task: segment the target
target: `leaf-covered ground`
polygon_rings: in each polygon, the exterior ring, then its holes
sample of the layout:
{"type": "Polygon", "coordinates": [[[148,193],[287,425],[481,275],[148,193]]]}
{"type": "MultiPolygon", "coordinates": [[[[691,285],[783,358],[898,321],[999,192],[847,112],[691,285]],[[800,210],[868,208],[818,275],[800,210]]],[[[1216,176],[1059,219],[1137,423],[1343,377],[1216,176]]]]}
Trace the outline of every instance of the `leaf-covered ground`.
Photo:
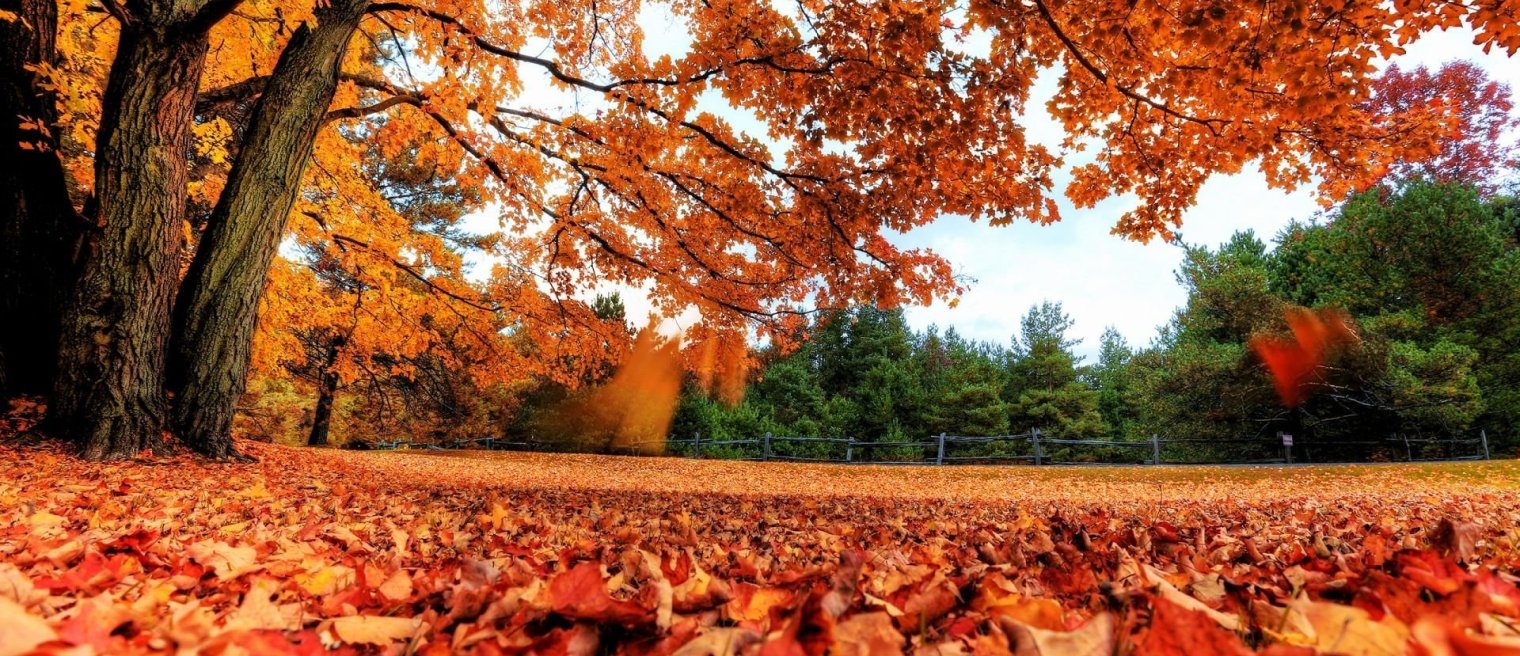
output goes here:
{"type": "Polygon", "coordinates": [[[564,455],[361,453],[242,444],[258,464],[215,464],[185,459],[103,464],[81,463],[54,446],[24,447],[0,440],[0,654],[198,652],[217,654],[341,651],[406,653],[889,654],[902,652],[1007,654],[1212,653],[1492,654],[1520,648],[1520,596],[1514,575],[1520,562],[1520,468],[1513,462],[1301,468],[960,468],[849,467],[564,455]]]}

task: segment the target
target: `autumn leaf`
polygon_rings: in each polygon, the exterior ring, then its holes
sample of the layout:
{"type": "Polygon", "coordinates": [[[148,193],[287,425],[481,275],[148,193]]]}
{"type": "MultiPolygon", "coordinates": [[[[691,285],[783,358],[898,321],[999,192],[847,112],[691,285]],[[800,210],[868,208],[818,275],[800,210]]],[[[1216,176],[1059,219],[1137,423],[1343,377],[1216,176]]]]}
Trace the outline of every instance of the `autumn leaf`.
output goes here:
{"type": "Polygon", "coordinates": [[[889,656],[903,653],[904,637],[896,628],[892,617],[884,612],[875,612],[854,615],[835,625],[833,632],[834,645],[830,653],[852,656],[889,656]]]}
{"type": "Polygon", "coordinates": [[[94,484],[103,466],[0,445],[0,481],[22,480],[47,466],[52,486],[0,486],[15,502],[0,507],[1,594],[19,643],[41,640],[103,652],[235,651],[316,654],[326,646],[419,652],[594,649],[613,652],[698,654],[864,652],[1059,654],[1112,653],[1126,644],[1141,652],[1394,653],[1412,643],[1433,653],[1483,653],[1512,643],[1520,604],[1513,568],[1518,546],[1501,531],[1474,533],[1470,568],[1438,518],[1498,527],[1520,511],[1509,462],[1452,464],[1464,475],[1409,482],[1396,467],[1295,469],[1290,472],[1221,468],[1029,471],[1023,468],[842,468],[668,459],[639,460],[546,454],[441,457],[241,445],[261,462],[228,466],[188,459],[172,468],[156,466],[126,487],[94,484]],[[33,535],[30,518],[41,511],[72,519],[83,505],[98,509],[90,523],[60,522],[46,538],[33,535]],[[361,536],[406,532],[406,551],[382,537],[357,559],[332,525],[361,536]],[[624,528],[642,536],[634,547],[615,536],[624,528]],[[223,534],[219,527],[247,521],[243,533],[223,534]],[[268,497],[243,495],[264,480],[268,497]],[[500,524],[478,521],[500,506],[500,524]]]}
{"type": "Polygon", "coordinates": [[[1199,653],[1244,655],[1250,653],[1238,636],[1222,627],[1215,619],[1196,609],[1182,606],[1165,596],[1157,596],[1152,603],[1153,615],[1140,647],[1144,653],[1182,655],[1199,653]]]}
{"type": "Polygon", "coordinates": [[[377,591],[386,599],[392,601],[402,601],[411,597],[413,589],[412,580],[404,570],[398,570],[393,573],[382,583],[377,587],[377,591]]]}
{"type": "Polygon", "coordinates": [[[672,656],[735,656],[743,652],[748,648],[761,642],[762,636],[758,632],[740,627],[721,627],[709,629],[672,652],[672,656]]]}
{"type": "Polygon", "coordinates": [[[1301,405],[1305,398],[1307,385],[1311,383],[1328,354],[1334,349],[1359,342],[1344,313],[1330,309],[1315,311],[1295,307],[1287,309],[1285,317],[1293,338],[1258,336],[1250,340],[1249,347],[1259,356],[1270,372],[1280,398],[1285,406],[1292,408],[1301,405]]]}
{"type": "Polygon", "coordinates": [[[625,624],[636,624],[654,620],[652,612],[632,602],[613,599],[607,592],[606,585],[599,566],[593,562],[584,562],[550,579],[548,590],[551,610],[570,618],[625,624]]]}
{"type": "Polygon", "coordinates": [[[766,588],[747,583],[740,583],[734,586],[735,596],[725,607],[726,614],[737,622],[764,623],[772,616],[773,609],[790,607],[795,595],[792,591],[780,588],[766,588]]]}
{"type": "Polygon", "coordinates": [[[1315,648],[1324,653],[1345,654],[1349,656],[1380,656],[1404,654],[1410,630],[1396,618],[1386,617],[1375,622],[1366,611],[1359,608],[1299,598],[1288,603],[1288,612],[1301,614],[1314,631],[1310,637],[1315,648]]]}
{"type": "Polygon", "coordinates": [[[251,547],[244,546],[236,547],[220,541],[202,541],[187,546],[186,551],[191,558],[214,571],[219,579],[226,580],[233,579],[261,568],[257,563],[257,552],[251,547]]]}
{"type": "Polygon", "coordinates": [[[30,613],[20,605],[8,598],[0,597],[0,656],[20,656],[31,651],[39,645],[58,639],[58,633],[43,619],[30,613]]]}
{"type": "Polygon", "coordinates": [[[421,626],[421,621],[415,618],[368,616],[352,616],[330,619],[330,629],[337,639],[348,644],[361,644],[385,646],[412,638],[421,626]]]}
{"type": "Polygon", "coordinates": [[[227,617],[224,627],[229,631],[266,629],[267,630],[298,630],[301,625],[299,605],[291,604],[282,606],[274,603],[273,598],[278,594],[280,587],[279,581],[269,578],[259,577],[254,580],[238,608],[227,617]]]}
{"type": "Polygon", "coordinates": [[[1116,642],[1116,621],[1112,615],[1106,613],[1095,616],[1080,626],[1070,631],[1051,630],[1023,623],[1015,619],[1007,617],[1000,618],[1000,624],[1011,639],[1014,646],[1013,653],[1017,656],[1100,656],[1114,653],[1116,642]]]}

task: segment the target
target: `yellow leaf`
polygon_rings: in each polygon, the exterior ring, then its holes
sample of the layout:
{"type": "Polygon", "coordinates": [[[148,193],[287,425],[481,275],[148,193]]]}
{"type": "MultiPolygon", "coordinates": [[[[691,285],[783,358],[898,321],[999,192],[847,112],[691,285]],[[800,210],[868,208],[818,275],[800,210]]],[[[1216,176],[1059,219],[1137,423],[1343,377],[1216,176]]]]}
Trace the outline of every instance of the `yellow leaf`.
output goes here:
{"type": "Polygon", "coordinates": [[[247,498],[256,499],[260,499],[269,498],[271,495],[264,482],[261,480],[253,486],[243,491],[240,495],[247,498]]]}
{"type": "Polygon", "coordinates": [[[414,618],[367,616],[338,617],[331,621],[332,633],[342,642],[350,644],[364,644],[387,646],[397,641],[406,640],[415,635],[421,625],[421,621],[414,618]]]}
{"type": "Polygon", "coordinates": [[[353,584],[355,580],[355,571],[351,568],[340,565],[320,567],[315,571],[296,575],[294,579],[298,586],[313,596],[325,596],[333,594],[353,584]]]}
{"type": "Polygon", "coordinates": [[[57,526],[66,521],[66,518],[46,511],[40,511],[33,514],[30,518],[31,525],[35,528],[39,528],[57,526]]]}

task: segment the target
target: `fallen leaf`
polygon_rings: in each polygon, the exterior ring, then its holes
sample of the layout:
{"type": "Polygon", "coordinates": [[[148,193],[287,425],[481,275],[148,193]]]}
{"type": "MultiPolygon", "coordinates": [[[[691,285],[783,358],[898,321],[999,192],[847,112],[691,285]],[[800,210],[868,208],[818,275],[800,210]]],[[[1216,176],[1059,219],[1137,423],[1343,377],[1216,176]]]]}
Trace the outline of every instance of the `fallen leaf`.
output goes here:
{"type": "Polygon", "coordinates": [[[30,613],[20,605],[8,598],[0,597],[0,656],[20,656],[29,652],[41,644],[58,639],[58,635],[44,619],[30,613]]]}
{"type": "Polygon", "coordinates": [[[186,550],[189,556],[197,562],[209,568],[222,580],[229,580],[261,568],[256,564],[257,552],[251,546],[236,547],[220,541],[203,541],[188,545],[186,550]]]}
{"type": "Polygon", "coordinates": [[[403,570],[397,570],[388,577],[377,589],[381,596],[390,601],[401,601],[409,598],[412,594],[413,587],[411,577],[403,570]]]}
{"type": "Polygon", "coordinates": [[[1014,646],[1013,653],[1017,656],[1108,656],[1114,653],[1116,645],[1116,621],[1111,614],[1104,613],[1094,617],[1076,629],[1069,631],[1056,631],[1039,628],[1005,617],[999,619],[1000,625],[1010,638],[1014,646]]]}
{"type": "Polygon", "coordinates": [[[1301,596],[1288,603],[1289,612],[1301,613],[1314,630],[1313,645],[1319,652],[1359,656],[1403,655],[1409,635],[1408,628],[1391,615],[1375,622],[1366,611],[1355,607],[1307,599],[1301,596]]]}
{"type": "Polygon", "coordinates": [[[875,612],[854,615],[840,622],[834,627],[833,636],[834,643],[830,653],[842,656],[891,656],[903,653],[904,636],[895,629],[893,618],[884,612],[875,612]]]}
{"type": "Polygon", "coordinates": [[[330,619],[332,633],[339,640],[348,644],[363,644],[386,646],[396,642],[409,639],[416,635],[421,625],[421,621],[414,618],[370,616],[351,616],[330,619]]]}
{"type": "Polygon", "coordinates": [[[763,638],[758,632],[740,627],[721,627],[709,629],[673,652],[670,656],[734,656],[759,643],[763,638]]]}

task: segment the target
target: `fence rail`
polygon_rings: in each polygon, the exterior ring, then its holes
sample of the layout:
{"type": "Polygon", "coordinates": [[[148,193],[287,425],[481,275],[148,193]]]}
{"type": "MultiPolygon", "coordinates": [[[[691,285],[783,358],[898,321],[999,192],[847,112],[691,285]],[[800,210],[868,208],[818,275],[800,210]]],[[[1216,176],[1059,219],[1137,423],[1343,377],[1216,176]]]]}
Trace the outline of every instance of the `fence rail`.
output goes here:
{"type": "MultiPolygon", "coordinates": [[[[768,433],[759,438],[720,440],[705,439],[701,436],[609,446],[602,450],[611,453],[635,454],[660,453],[670,455],[768,461],[901,465],[939,465],[973,463],[1025,462],[1037,465],[1167,464],[1272,464],[1389,461],[1422,462],[1487,459],[1491,457],[1485,431],[1474,437],[1432,438],[1391,435],[1383,439],[1329,440],[1255,439],[1165,438],[1154,434],[1147,440],[1050,438],[1037,429],[1027,433],[995,436],[963,436],[944,433],[916,441],[890,442],[842,437],[782,436],[768,433]],[[1217,452],[1223,447],[1237,452],[1228,456],[1217,452]]],[[[373,444],[376,449],[429,449],[555,450],[553,444],[499,439],[488,437],[435,444],[413,443],[401,440],[373,444]]]]}

